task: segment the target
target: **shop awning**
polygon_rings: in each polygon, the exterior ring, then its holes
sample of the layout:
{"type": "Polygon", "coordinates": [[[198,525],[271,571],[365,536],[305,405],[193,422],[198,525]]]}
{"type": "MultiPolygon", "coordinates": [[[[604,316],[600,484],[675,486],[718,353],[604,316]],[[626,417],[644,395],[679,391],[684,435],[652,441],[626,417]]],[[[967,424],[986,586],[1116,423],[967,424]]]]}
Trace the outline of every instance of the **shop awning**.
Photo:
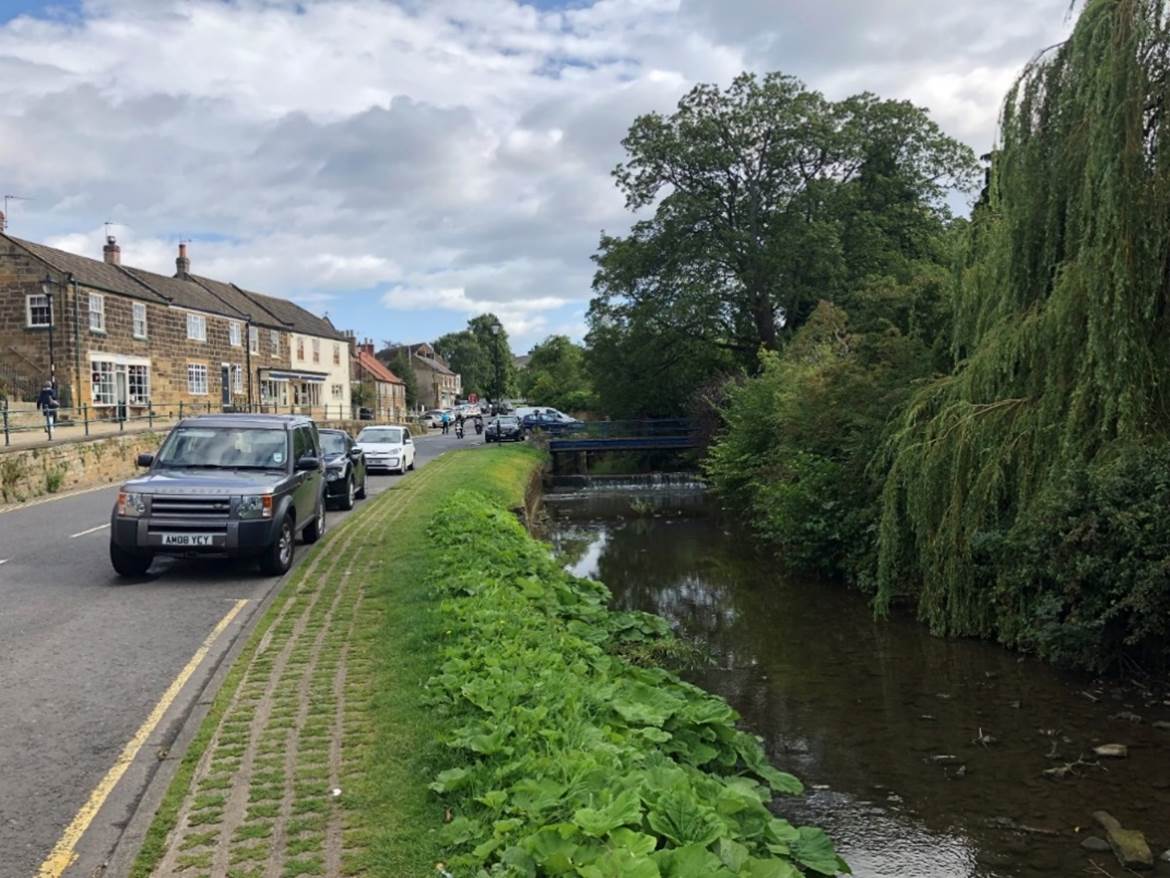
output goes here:
{"type": "Polygon", "coordinates": [[[269,380],[278,381],[311,382],[324,383],[328,377],[328,373],[323,373],[274,369],[259,369],[261,377],[269,380]]]}

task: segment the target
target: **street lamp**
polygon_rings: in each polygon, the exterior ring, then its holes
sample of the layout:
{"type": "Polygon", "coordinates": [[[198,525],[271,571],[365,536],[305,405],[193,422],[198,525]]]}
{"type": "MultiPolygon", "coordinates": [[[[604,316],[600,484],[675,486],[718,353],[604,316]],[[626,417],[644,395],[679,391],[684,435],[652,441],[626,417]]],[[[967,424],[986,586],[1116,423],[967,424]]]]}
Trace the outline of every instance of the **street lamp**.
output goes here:
{"type": "Polygon", "coordinates": [[[48,273],[41,284],[41,289],[47,300],[49,319],[48,329],[50,380],[55,393],[57,389],[57,384],[55,366],[54,332],[55,317],[54,302],[54,289],[58,284],[48,273]]]}
{"type": "Polygon", "coordinates": [[[502,365],[499,347],[499,339],[502,329],[502,325],[497,322],[492,325],[490,330],[493,337],[492,360],[493,358],[494,384],[492,391],[492,401],[498,405],[503,394],[504,390],[503,386],[502,365]]]}

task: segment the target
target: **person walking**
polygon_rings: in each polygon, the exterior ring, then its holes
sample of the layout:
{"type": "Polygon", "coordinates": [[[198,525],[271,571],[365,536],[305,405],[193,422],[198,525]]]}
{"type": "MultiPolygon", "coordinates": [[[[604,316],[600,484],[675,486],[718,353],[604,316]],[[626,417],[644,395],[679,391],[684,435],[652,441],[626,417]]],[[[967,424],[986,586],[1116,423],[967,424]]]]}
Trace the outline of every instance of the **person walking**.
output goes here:
{"type": "Polygon", "coordinates": [[[38,396],[36,403],[37,410],[41,411],[46,421],[46,429],[51,439],[51,432],[55,422],[55,414],[60,405],[56,396],[56,392],[51,382],[45,382],[38,396]]]}
{"type": "Polygon", "coordinates": [[[443,435],[447,435],[449,431],[450,421],[450,416],[448,412],[444,411],[441,416],[441,426],[443,435]]]}

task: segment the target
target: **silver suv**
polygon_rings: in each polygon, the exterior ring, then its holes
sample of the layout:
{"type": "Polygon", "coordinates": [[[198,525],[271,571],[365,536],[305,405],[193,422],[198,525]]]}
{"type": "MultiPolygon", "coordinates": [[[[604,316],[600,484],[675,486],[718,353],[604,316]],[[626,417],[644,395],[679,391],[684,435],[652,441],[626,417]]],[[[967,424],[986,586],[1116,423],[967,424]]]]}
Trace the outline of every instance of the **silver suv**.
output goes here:
{"type": "Polygon", "coordinates": [[[123,484],[111,516],[110,559],[120,576],[143,576],[157,554],[257,557],[265,573],[279,576],[289,569],[293,561],[295,538],[299,532],[306,543],[314,543],[325,533],[325,464],[315,423],[307,417],[290,415],[222,415],[187,418],[174,427],[156,455],[140,454],[138,464],[149,469],[147,474],[123,484]]]}

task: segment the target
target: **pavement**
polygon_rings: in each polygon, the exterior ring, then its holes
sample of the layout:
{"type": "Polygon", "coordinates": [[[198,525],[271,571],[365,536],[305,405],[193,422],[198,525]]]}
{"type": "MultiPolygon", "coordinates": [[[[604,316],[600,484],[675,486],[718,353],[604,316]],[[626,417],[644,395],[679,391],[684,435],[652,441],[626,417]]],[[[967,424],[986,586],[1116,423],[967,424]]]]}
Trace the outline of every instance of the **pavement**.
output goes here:
{"type": "MultiPolygon", "coordinates": [[[[224,659],[249,631],[282,579],[261,576],[253,565],[223,560],[159,559],[147,580],[128,583],[115,577],[108,559],[108,518],[118,487],[111,486],[0,513],[0,864],[0,878],[61,875],[39,871],[68,828],[82,826],[75,847],[78,856],[63,873],[66,877],[99,875],[197,703],[206,703],[214,694],[209,685],[224,659]],[[125,751],[183,672],[192,672],[132,760],[125,760],[125,751]],[[129,763],[94,815],[95,792],[121,759],[129,763]]],[[[452,435],[419,437],[416,464],[419,468],[449,450],[483,445],[473,433],[460,441],[452,435]]],[[[370,495],[381,493],[402,477],[370,474],[370,495]]],[[[297,565],[313,557],[314,549],[298,544],[297,565]]],[[[352,513],[330,512],[330,528],[352,513]]]]}

